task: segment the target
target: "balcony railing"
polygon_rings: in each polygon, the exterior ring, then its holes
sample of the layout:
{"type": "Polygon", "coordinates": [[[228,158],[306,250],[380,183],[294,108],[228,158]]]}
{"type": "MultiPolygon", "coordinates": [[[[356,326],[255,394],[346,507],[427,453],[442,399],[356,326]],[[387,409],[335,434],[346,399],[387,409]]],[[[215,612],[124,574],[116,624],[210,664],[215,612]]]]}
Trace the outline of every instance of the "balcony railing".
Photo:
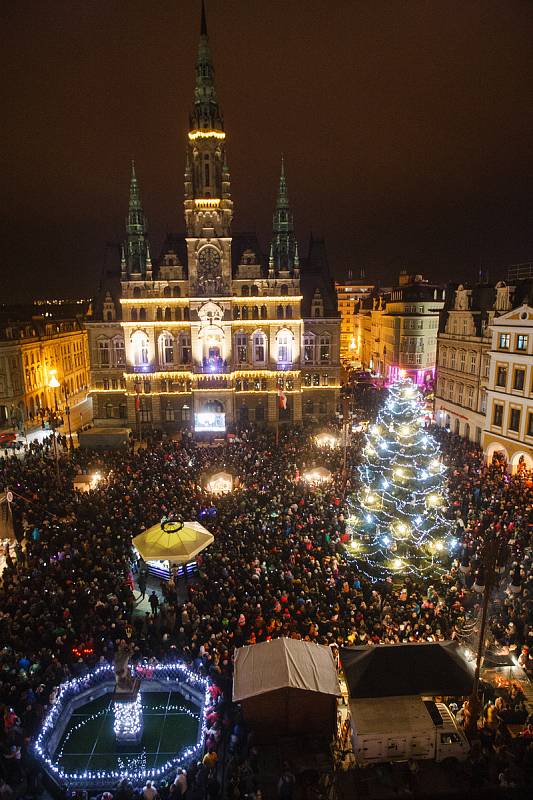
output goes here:
{"type": "Polygon", "coordinates": [[[195,364],[194,372],[211,375],[223,374],[231,372],[232,368],[230,364],[227,361],[220,358],[204,358],[201,364],[195,364]]]}

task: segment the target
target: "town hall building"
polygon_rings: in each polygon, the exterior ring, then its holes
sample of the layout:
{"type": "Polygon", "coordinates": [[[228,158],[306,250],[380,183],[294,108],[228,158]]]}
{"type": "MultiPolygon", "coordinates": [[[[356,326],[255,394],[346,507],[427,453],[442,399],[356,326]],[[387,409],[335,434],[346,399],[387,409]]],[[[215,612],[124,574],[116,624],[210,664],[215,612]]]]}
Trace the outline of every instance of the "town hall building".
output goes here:
{"type": "Polygon", "coordinates": [[[283,159],[273,217],[272,239],[266,258],[255,235],[232,233],[233,204],[226,150],[226,131],[217,97],[204,8],[202,3],[201,33],[198,51],[194,99],[187,138],[184,190],[185,234],[168,235],[161,258],[153,263],[137,177],[132,163],[126,234],[119,266],[104,276],[88,325],[91,360],[91,390],[95,425],[127,425],[142,432],[151,427],[167,429],[191,428],[197,431],[215,431],[247,421],[271,425],[279,422],[319,421],[333,415],[337,408],[340,384],[339,340],[340,322],[323,240],[311,239],[304,259],[300,255],[289,198],[283,159]]]}

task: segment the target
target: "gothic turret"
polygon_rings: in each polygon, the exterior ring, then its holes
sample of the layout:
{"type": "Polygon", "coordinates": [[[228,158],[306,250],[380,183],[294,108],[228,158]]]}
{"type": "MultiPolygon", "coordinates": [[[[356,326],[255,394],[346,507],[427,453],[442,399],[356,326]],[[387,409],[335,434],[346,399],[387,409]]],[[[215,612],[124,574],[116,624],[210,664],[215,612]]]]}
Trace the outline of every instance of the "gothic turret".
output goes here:
{"type": "Polygon", "coordinates": [[[200,35],[197,58],[193,108],[189,117],[188,147],[185,175],[185,215],[187,231],[190,236],[200,236],[209,229],[215,236],[229,236],[232,214],[232,204],[230,190],[230,176],[225,153],[225,134],[222,114],[218,103],[215,84],[215,73],[209,43],[204,2],[202,0],[200,35]]]}
{"type": "Polygon", "coordinates": [[[128,215],[126,219],[126,229],[127,239],[122,249],[121,264],[122,280],[130,279],[138,280],[144,278],[151,279],[152,266],[149,257],[149,249],[147,235],[147,222],[141,203],[134,162],[132,161],[131,170],[130,189],[128,215]]]}
{"type": "Polygon", "coordinates": [[[282,157],[279,187],[273,219],[273,231],[270,262],[270,270],[274,269],[278,273],[287,275],[294,272],[298,273],[299,267],[298,249],[294,230],[293,217],[289,203],[283,155],[282,157]]]}

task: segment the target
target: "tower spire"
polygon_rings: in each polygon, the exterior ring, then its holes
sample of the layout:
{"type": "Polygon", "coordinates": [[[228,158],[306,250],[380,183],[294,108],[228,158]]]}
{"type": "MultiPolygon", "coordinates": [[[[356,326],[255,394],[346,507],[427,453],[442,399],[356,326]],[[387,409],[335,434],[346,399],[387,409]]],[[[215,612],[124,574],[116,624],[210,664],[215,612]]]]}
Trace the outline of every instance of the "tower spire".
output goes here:
{"type": "Polygon", "coordinates": [[[227,236],[230,230],[232,215],[232,205],[230,187],[230,176],[225,153],[225,136],[223,117],[218,101],[215,84],[215,72],[209,43],[205,1],[201,1],[200,33],[195,74],[194,103],[189,117],[188,154],[185,173],[185,197],[184,206],[187,231],[192,235],[199,235],[205,229],[213,229],[217,235],[227,236]]]}
{"type": "Polygon", "coordinates": [[[200,36],[208,36],[207,28],[206,14],[205,5],[205,0],[202,0],[201,7],[201,19],[200,36]]]}
{"type": "Polygon", "coordinates": [[[289,203],[287,184],[285,170],[284,156],[282,154],[278,192],[273,217],[273,232],[271,248],[271,259],[276,270],[283,272],[290,272],[299,267],[299,263],[296,239],[294,232],[293,218],[289,203]]]}
{"type": "MultiPolygon", "coordinates": [[[[147,233],[147,221],[143,211],[134,161],[132,159],[131,168],[128,213],[126,220],[126,243],[122,250],[121,267],[121,273],[133,279],[139,279],[146,276],[147,270],[147,250],[148,246],[147,233]]],[[[151,262],[148,270],[151,274],[151,262]]]]}
{"type": "Polygon", "coordinates": [[[194,106],[190,120],[191,131],[205,129],[223,132],[223,119],[218,104],[214,78],[215,74],[207,30],[207,24],[204,0],[202,0],[201,13],[200,36],[197,55],[195,88],[194,95],[194,106]]]}

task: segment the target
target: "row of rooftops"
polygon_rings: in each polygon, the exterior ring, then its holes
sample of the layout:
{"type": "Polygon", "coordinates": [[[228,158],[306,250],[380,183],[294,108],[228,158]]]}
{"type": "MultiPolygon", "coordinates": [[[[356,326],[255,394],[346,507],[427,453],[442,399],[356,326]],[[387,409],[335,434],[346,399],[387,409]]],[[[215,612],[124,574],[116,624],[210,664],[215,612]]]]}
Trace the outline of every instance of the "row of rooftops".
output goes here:
{"type": "Polygon", "coordinates": [[[89,300],[39,300],[32,304],[0,304],[0,341],[10,341],[39,340],[81,331],[83,327],[83,319],[91,305],[89,300]]]}
{"type": "MultiPolygon", "coordinates": [[[[301,258],[299,280],[302,296],[302,317],[310,317],[313,295],[319,289],[324,305],[324,318],[338,318],[337,300],[334,285],[330,272],[325,241],[311,235],[307,255],[301,258]]],[[[257,235],[253,233],[237,233],[232,235],[232,277],[236,279],[240,266],[259,266],[261,279],[268,279],[268,259],[262,250],[257,235]]],[[[187,249],[186,234],[168,234],[163,245],[162,254],[158,261],[158,266],[154,264],[153,280],[165,280],[160,274],[160,267],[177,266],[183,267],[183,279],[187,278],[187,249]]],[[[99,289],[93,305],[93,320],[103,319],[103,304],[110,296],[114,303],[118,320],[121,316],[119,299],[121,295],[120,267],[117,260],[116,264],[103,275],[99,289]]],[[[282,284],[283,278],[276,278],[282,284]]],[[[249,281],[253,283],[254,277],[249,281]]],[[[143,283],[149,282],[143,279],[143,283]]]]}

